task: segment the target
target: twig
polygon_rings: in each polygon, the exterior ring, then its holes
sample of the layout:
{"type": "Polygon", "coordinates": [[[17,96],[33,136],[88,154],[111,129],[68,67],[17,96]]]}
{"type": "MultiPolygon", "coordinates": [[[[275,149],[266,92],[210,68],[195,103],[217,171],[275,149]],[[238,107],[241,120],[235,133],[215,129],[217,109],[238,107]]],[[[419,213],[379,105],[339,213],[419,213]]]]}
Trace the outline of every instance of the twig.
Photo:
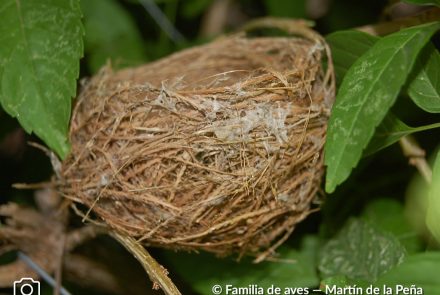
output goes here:
{"type": "Polygon", "coordinates": [[[61,290],[62,272],[63,265],[64,253],[66,238],[64,232],[60,238],[60,242],[58,246],[58,252],[55,259],[57,260],[57,264],[55,268],[54,275],[56,283],[53,294],[56,295],[60,295],[61,290]]]}
{"type": "Polygon", "coordinates": [[[177,30],[162,11],[153,0],[138,0],[141,4],[161,28],[175,43],[179,43],[185,40],[184,36],[177,30]]]}
{"type": "MultiPolygon", "coordinates": [[[[18,256],[18,257],[37,273],[41,277],[51,286],[56,289],[56,281],[44,270],[38,265],[29,257],[23,253],[19,251],[18,256]]],[[[60,287],[60,294],[65,295],[71,295],[71,293],[67,291],[64,287],[60,287]]]]}
{"type": "Polygon", "coordinates": [[[20,189],[22,190],[26,189],[31,190],[42,189],[51,188],[53,187],[53,183],[49,181],[44,181],[46,182],[33,183],[27,184],[29,183],[16,183],[12,184],[12,187],[16,189],[20,189]]]}
{"type": "Polygon", "coordinates": [[[407,17],[401,18],[396,19],[388,22],[378,23],[380,24],[367,25],[356,28],[357,30],[374,35],[381,36],[389,34],[398,31],[403,28],[408,27],[439,20],[440,18],[440,8],[432,8],[415,15],[407,17]]]}
{"type": "Polygon", "coordinates": [[[200,32],[200,36],[205,37],[210,37],[218,35],[224,31],[227,24],[231,17],[231,11],[233,0],[214,0],[210,6],[204,14],[202,19],[200,32]]]}
{"type": "Polygon", "coordinates": [[[134,239],[128,236],[123,235],[114,232],[110,234],[123,245],[128,251],[134,255],[136,259],[140,262],[148,274],[151,280],[156,283],[161,287],[165,294],[170,295],[181,295],[180,291],[177,288],[172,281],[168,276],[165,269],[155,260],[141,244],[134,239]]]}
{"type": "Polygon", "coordinates": [[[409,158],[409,164],[415,166],[423,177],[427,182],[427,183],[431,183],[432,179],[432,171],[429,165],[426,160],[425,156],[426,154],[424,150],[422,149],[414,138],[414,137],[408,135],[401,138],[399,142],[403,152],[405,156],[409,158]]]}

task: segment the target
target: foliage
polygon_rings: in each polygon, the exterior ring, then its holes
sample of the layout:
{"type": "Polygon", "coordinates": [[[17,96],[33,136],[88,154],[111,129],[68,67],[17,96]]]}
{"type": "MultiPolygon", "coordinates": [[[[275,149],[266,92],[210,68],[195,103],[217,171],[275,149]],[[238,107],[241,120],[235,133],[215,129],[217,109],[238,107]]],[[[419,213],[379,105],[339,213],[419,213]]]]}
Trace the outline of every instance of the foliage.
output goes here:
{"type": "Polygon", "coordinates": [[[374,45],[379,38],[357,30],[348,30],[344,31],[338,31],[328,35],[325,39],[331,47],[337,84],[338,86],[341,84],[342,80],[346,73],[355,61],[374,45]]]}
{"type": "Polygon", "coordinates": [[[440,127],[440,123],[435,123],[423,126],[417,127],[410,127],[403,122],[398,118],[391,112],[389,112],[378,127],[377,127],[373,137],[369,143],[364,153],[365,156],[373,154],[378,151],[398,141],[404,136],[409,135],[416,132],[424,131],[440,127]]]}
{"type": "Polygon", "coordinates": [[[280,249],[280,257],[278,262],[265,261],[256,265],[247,259],[239,263],[230,259],[219,259],[207,254],[177,254],[166,253],[169,261],[183,277],[187,281],[197,290],[202,294],[209,294],[213,285],[218,284],[222,286],[229,284],[236,286],[246,286],[258,283],[259,287],[268,288],[274,284],[280,288],[291,287],[311,287],[316,286],[319,282],[318,274],[315,267],[319,248],[319,239],[315,236],[307,236],[303,238],[301,246],[297,249],[287,246],[280,249]]]}
{"type": "MultiPolygon", "coordinates": [[[[408,93],[417,105],[426,111],[431,112],[438,112],[437,108],[440,107],[440,97],[438,92],[440,88],[438,76],[440,65],[440,55],[432,44],[428,44],[422,51],[416,62],[415,68],[412,72],[412,77],[409,78],[410,82],[408,88],[408,93]]],[[[355,30],[349,30],[347,31],[340,31],[330,34],[326,38],[332,49],[332,53],[334,60],[335,73],[338,85],[340,85],[344,76],[353,63],[374,45],[380,38],[355,30]]],[[[372,154],[396,142],[403,136],[418,132],[440,127],[439,123],[413,128],[408,126],[391,112],[389,112],[378,127],[363,154],[368,155],[372,154]]]]}
{"type": "Polygon", "coordinates": [[[395,200],[388,198],[382,198],[371,202],[366,207],[362,213],[361,218],[380,232],[388,233],[399,240],[399,241],[405,248],[407,253],[415,253],[421,250],[422,246],[415,230],[410,225],[404,214],[404,209],[401,203],[395,200]]]}
{"type": "Polygon", "coordinates": [[[264,2],[268,10],[268,14],[279,17],[285,17],[304,18],[306,15],[306,1],[280,1],[266,0],[264,2]]]}
{"type": "Polygon", "coordinates": [[[327,167],[326,192],[333,192],[337,185],[347,179],[351,171],[360,159],[363,151],[372,137],[376,128],[394,103],[411,70],[417,56],[420,51],[430,38],[440,27],[440,23],[431,23],[405,29],[398,32],[382,38],[378,41],[350,67],[339,89],[329,123],[325,154],[325,159],[327,167]]]}
{"type": "Polygon", "coordinates": [[[411,77],[412,82],[409,83],[408,90],[408,94],[419,107],[428,112],[436,113],[440,113],[440,54],[433,44],[428,44],[421,53],[419,58],[417,59],[414,71],[413,70],[415,77],[411,77]]]}
{"type": "Polygon", "coordinates": [[[428,295],[432,295],[439,294],[440,290],[440,284],[438,280],[438,267],[440,264],[440,252],[424,252],[426,253],[421,253],[408,257],[403,263],[392,269],[381,277],[375,284],[380,287],[384,285],[390,286],[403,285],[409,287],[412,285],[423,288],[423,294],[428,295]]]}
{"type": "Polygon", "coordinates": [[[76,80],[79,74],[79,59],[82,55],[83,47],[82,37],[83,29],[80,21],[81,13],[78,0],[23,1],[5,0],[0,5],[0,32],[2,43],[0,50],[0,101],[2,106],[11,116],[16,117],[24,129],[28,132],[34,132],[44,140],[60,157],[64,157],[68,151],[67,133],[71,110],[71,100],[76,94],[76,80]]]}
{"type": "Polygon", "coordinates": [[[387,271],[394,266],[402,262],[406,254],[406,251],[399,241],[391,234],[378,230],[362,220],[354,219],[348,222],[335,238],[329,240],[322,250],[322,255],[319,265],[319,269],[324,277],[331,277],[339,275],[343,275],[351,279],[358,279],[368,281],[375,281],[379,276],[387,271]]]}
{"type": "MultiPolygon", "coordinates": [[[[323,17],[316,20],[317,29],[322,33],[331,32],[326,39],[331,48],[338,90],[329,125],[324,159],[327,167],[324,210],[307,219],[279,250],[278,260],[254,265],[247,256],[238,261],[227,258],[219,258],[204,254],[172,253],[168,251],[154,251],[155,256],[162,258],[179,286],[188,290],[185,294],[212,294],[211,289],[214,284],[245,287],[249,285],[323,288],[327,285],[348,286],[417,285],[428,295],[440,293],[440,284],[437,271],[440,265],[440,152],[436,151],[440,136],[440,57],[438,48],[440,21],[407,27],[386,36],[374,36],[352,28],[383,18],[398,1],[357,1],[333,1],[323,17]],[[431,184],[416,173],[395,143],[409,135],[414,135],[428,154],[433,154],[431,184]],[[410,197],[404,200],[405,189],[410,197]]],[[[179,48],[206,41],[199,34],[214,0],[157,0],[153,1],[187,38],[187,42],[174,44],[136,0],[0,0],[0,105],[0,171],[0,202],[5,202],[6,192],[10,201],[32,203],[25,193],[3,188],[13,183],[38,179],[49,166],[43,167],[33,154],[10,154],[19,124],[27,133],[34,133],[62,159],[69,152],[68,133],[72,99],[77,93],[78,78],[85,78],[96,72],[109,60],[115,69],[135,65],[169,54],[179,48]],[[28,179],[28,173],[35,176],[28,179]]],[[[223,29],[238,28],[245,20],[258,16],[271,16],[308,18],[311,1],[267,0],[252,1],[230,1],[233,13],[227,16],[223,29]]],[[[440,6],[440,0],[404,0],[415,5],[440,6]]],[[[45,288],[44,294],[52,294],[50,288],[45,288]]],[[[24,141],[37,139],[27,136],[24,141]]],[[[420,160],[424,155],[414,155],[420,160]]]]}
{"type": "Polygon", "coordinates": [[[345,276],[330,277],[324,280],[321,285],[321,289],[324,290],[326,285],[330,286],[335,285],[342,288],[348,286],[355,286],[363,288],[364,291],[370,286],[378,288],[382,294],[417,294],[436,295],[440,290],[440,285],[438,282],[438,276],[437,272],[440,261],[440,252],[424,252],[409,257],[402,263],[394,267],[383,275],[378,280],[367,282],[362,280],[350,279],[345,276]],[[387,289],[391,287],[392,293],[384,293],[384,289],[387,289]],[[396,288],[400,288],[400,292],[396,292],[396,288]],[[401,288],[408,288],[408,290],[404,291],[401,288]],[[413,288],[410,292],[409,288],[413,288]],[[421,289],[423,293],[419,293],[421,289]]]}
{"type": "Polygon", "coordinates": [[[430,190],[428,199],[427,220],[427,226],[430,231],[437,241],[440,243],[440,150],[437,155],[436,159],[434,163],[434,167],[432,179],[432,184],[430,190]]]}
{"type": "Polygon", "coordinates": [[[133,21],[128,13],[114,0],[94,0],[92,1],[81,1],[81,6],[84,16],[84,25],[87,33],[84,38],[85,44],[85,51],[88,56],[88,66],[92,72],[96,72],[105,64],[108,59],[112,60],[112,65],[117,68],[136,65],[146,60],[144,44],[140,35],[133,21]]]}

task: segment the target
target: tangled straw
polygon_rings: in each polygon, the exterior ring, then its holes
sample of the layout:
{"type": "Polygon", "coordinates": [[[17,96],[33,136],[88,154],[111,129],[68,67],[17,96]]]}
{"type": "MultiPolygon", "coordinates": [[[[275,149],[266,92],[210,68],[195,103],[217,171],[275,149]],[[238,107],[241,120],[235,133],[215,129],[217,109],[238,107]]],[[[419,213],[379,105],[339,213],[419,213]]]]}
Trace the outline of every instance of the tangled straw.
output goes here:
{"type": "Polygon", "coordinates": [[[143,244],[180,250],[204,250],[222,255],[233,253],[259,255],[258,261],[265,258],[290,235],[296,224],[316,209],[312,204],[319,190],[323,171],[322,153],[329,111],[334,95],[331,61],[327,61],[327,70],[323,69],[323,61],[328,49],[320,36],[303,27],[304,37],[262,37],[250,38],[242,34],[222,38],[206,45],[188,49],[147,65],[114,73],[107,67],[84,86],[74,110],[70,131],[72,151],[63,164],[59,189],[64,196],[85,206],[85,217],[104,222],[113,230],[135,238],[143,244]]]}

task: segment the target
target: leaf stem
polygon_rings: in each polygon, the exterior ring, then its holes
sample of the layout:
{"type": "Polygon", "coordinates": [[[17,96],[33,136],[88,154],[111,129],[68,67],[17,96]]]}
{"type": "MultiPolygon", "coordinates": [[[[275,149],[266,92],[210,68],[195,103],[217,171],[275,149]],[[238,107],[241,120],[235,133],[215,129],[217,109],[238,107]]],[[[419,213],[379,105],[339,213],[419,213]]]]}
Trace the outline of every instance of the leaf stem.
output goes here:
{"type": "Polygon", "coordinates": [[[418,170],[424,179],[430,184],[432,181],[432,171],[429,165],[426,160],[425,156],[426,154],[424,150],[420,147],[418,143],[413,136],[408,135],[403,137],[399,140],[400,145],[404,154],[409,160],[409,164],[415,166],[418,170]]]}

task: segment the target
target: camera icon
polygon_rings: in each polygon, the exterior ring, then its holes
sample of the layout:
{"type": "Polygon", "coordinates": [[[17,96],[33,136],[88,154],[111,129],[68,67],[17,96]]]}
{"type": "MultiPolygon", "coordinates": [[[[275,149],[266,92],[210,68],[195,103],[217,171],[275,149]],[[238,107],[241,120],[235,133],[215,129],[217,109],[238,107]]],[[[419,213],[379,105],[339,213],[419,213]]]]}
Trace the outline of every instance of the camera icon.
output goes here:
{"type": "Polygon", "coordinates": [[[13,295],[40,295],[40,282],[36,281],[31,278],[23,278],[18,281],[15,281],[13,287],[13,295]]]}

